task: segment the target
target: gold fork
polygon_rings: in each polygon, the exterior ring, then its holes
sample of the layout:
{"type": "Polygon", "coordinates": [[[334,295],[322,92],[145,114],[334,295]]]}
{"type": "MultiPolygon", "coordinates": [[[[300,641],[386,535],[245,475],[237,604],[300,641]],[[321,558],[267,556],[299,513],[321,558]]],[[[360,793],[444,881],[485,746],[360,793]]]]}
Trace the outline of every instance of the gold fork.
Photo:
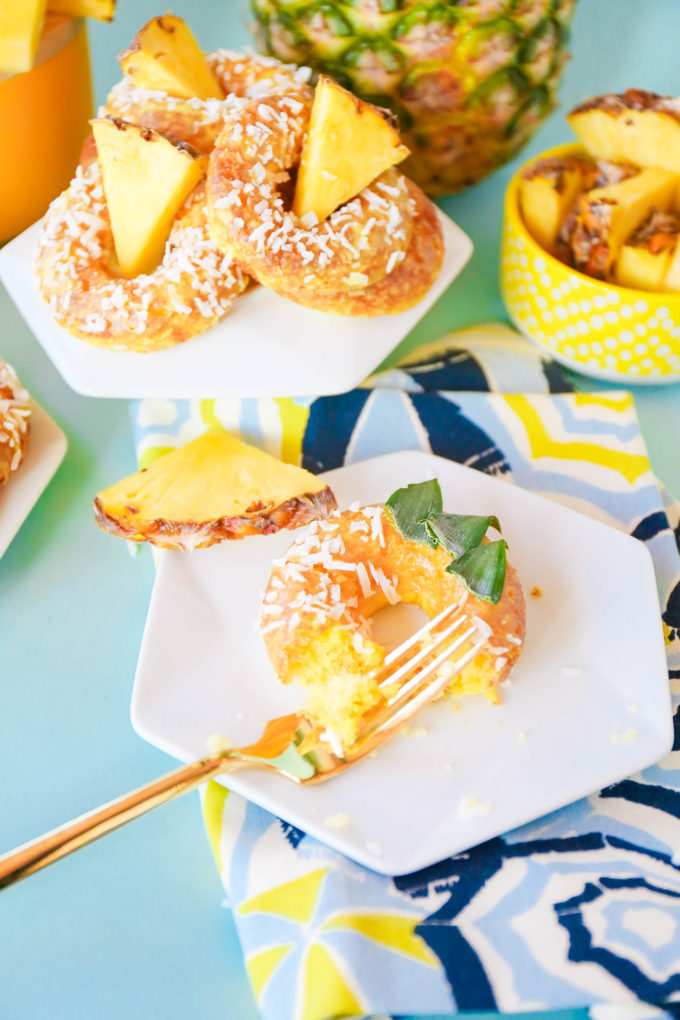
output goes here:
{"type": "Polygon", "coordinates": [[[0,857],[0,889],[12,884],[169,800],[219,775],[245,768],[263,769],[274,772],[300,784],[311,785],[333,778],[383,744],[422,707],[439,696],[462,669],[483,649],[489,637],[483,622],[464,613],[465,596],[431,620],[386,656],[378,681],[385,693],[384,701],[364,717],[362,728],[353,744],[343,750],[329,734],[318,736],[318,729],[300,712],[268,721],[259,740],[248,746],[223,750],[182,767],[5,854],[0,857]]]}

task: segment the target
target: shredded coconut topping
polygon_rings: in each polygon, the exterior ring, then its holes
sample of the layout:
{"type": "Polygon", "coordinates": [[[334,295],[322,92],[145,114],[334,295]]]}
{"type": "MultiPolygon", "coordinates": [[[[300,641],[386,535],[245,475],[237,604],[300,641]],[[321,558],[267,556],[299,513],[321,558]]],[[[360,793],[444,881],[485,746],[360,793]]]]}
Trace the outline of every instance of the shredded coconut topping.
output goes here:
{"type": "Polygon", "coordinates": [[[204,209],[205,189],[201,184],[191,193],[172,228],[161,264],[151,273],[124,280],[112,274],[113,238],[103,192],[100,167],[96,161],[84,170],[79,167],[69,188],[50,205],[39,241],[35,268],[39,289],[57,322],[86,339],[120,349],[143,349],[147,337],[162,347],[162,337],[175,344],[203,330],[226,313],[234,298],[247,283],[239,267],[212,242],[204,209]]]}
{"type": "MultiPolygon", "coordinates": [[[[249,102],[271,95],[297,94],[306,91],[311,72],[310,68],[281,63],[273,58],[221,49],[206,55],[206,60],[225,94],[225,99],[210,98],[206,99],[174,97],[163,91],[138,88],[128,76],[113,87],[108,96],[104,112],[169,133],[196,146],[201,152],[210,152],[227,116],[249,102]]],[[[263,105],[258,109],[263,120],[268,117],[268,108],[263,105]]]]}
{"type": "Polygon", "coordinates": [[[272,96],[257,102],[253,101],[229,113],[214,152],[208,187],[212,229],[221,246],[229,249],[260,282],[275,289],[313,285],[314,293],[329,295],[369,285],[384,277],[405,255],[413,233],[413,216],[407,181],[392,168],[319,224],[312,212],[300,218],[288,209],[279,187],[289,179],[289,171],[299,162],[311,108],[311,98],[301,93],[297,96],[272,96]]]}
{"type": "Polygon", "coordinates": [[[22,387],[14,369],[0,357],[0,482],[6,481],[10,474],[18,468],[23,458],[28,435],[30,417],[29,396],[27,390],[22,387]],[[4,471],[5,462],[8,462],[8,471],[4,471]],[[7,449],[8,455],[4,457],[3,448],[7,449]]]}

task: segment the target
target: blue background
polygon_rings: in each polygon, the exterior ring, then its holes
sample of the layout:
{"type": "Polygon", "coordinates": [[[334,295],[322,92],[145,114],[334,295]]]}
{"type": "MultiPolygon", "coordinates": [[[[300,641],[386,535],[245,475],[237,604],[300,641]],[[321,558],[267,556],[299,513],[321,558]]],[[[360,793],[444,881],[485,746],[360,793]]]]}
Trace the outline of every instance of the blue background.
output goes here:
{"type": "MultiPolygon", "coordinates": [[[[66,431],[70,446],[62,468],[0,562],[0,853],[171,768],[175,762],[138,738],[129,724],[129,697],[154,573],[148,549],[131,558],[126,545],[99,532],[92,522],[91,501],[95,492],[135,469],[127,402],[94,400],[75,395],[63,382],[0,287],[0,353],[15,365],[23,381],[66,431]]],[[[221,908],[223,894],[203,830],[198,798],[194,793],[141,819],[0,895],[0,1019],[5,1020],[108,1018],[257,1018],[229,912],[221,908]]],[[[561,97],[564,110],[591,94],[634,86],[679,94],[680,4],[673,0],[579,0],[561,97]]],[[[475,256],[460,278],[411,335],[401,349],[458,327],[505,316],[497,287],[497,250],[503,192],[514,166],[531,154],[571,138],[560,110],[552,116],[520,158],[472,190],[441,202],[475,242],[475,256]]],[[[680,385],[636,391],[636,400],[655,469],[671,488],[680,491],[680,385]]],[[[147,0],[120,0],[114,23],[90,25],[94,79],[99,103],[119,76],[115,57],[145,20],[164,11],[147,0]]],[[[186,17],[204,47],[239,47],[249,41],[247,4],[225,0],[175,0],[173,12],[186,17]]]]}

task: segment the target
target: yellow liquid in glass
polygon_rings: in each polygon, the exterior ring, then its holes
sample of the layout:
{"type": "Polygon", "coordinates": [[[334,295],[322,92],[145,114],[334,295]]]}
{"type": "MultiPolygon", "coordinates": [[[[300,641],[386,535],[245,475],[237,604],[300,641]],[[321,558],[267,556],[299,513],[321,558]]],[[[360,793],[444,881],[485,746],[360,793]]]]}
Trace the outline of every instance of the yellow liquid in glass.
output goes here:
{"type": "Polygon", "coordinates": [[[16,235],[43,215],[51,201],[68,185],[77,165],[83,141],[89,133],[89,120],[93,113],[93,105],[88,46],[85,24],[82,20],[60,15],[48,15],[34,67],[29,72],[0,78],[0,244],[16,235]]]}

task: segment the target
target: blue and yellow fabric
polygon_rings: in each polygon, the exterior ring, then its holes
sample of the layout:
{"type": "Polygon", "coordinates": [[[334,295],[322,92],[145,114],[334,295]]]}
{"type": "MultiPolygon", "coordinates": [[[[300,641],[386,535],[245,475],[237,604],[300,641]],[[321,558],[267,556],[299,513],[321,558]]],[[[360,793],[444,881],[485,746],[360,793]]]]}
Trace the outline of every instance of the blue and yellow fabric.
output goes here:
{"type": "Polygon", "coordinates": [[[396,368],[377,375],[356,391],[333,397],[267,400],[143,401],[132,406],[139,460],[144,463],[218,422],[278,456],[318,472],[395,450],[426,449],[521,485],[627,531],[646,543],[655,563],[666,640],[677,735],[673,751],[657,765],[559,811],[417,873],[392,880],[366,870],[213,782],[202,793],[207,831],[238,930],[255,996],[265,1020],[312,1020],[366,1014],[448,1014],[466,1011],[519,1011],[646,1003],[674,1013],[680,998],[680,714],[680,509],[660,488],[648,462],[631,397],[627,392],[579,393],[574,378],[505,326],[492,325],[454,334],[418,350],[396,368]]]}

